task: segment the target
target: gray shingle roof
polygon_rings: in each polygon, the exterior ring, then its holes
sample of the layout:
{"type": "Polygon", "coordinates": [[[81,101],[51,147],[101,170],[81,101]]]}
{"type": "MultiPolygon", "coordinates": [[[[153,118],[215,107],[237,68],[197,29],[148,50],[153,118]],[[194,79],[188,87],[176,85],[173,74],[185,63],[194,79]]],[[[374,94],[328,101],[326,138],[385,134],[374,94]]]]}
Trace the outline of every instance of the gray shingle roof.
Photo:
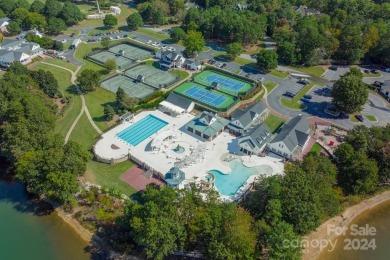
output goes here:
{"type": "Polygon", "coordinates": [[[240,144],[244,142],[247,142],[250,147],[254,148],[255,146],[259,148],[263,147],[270,139],[272,137],[271,132],[267,125],[265,124],[260,124],[251,130],[250,132],[243,136],[239,138],[238,142],[240,144]]]}
{"type": "Polygon", "coordinates": [[[4,22],[8,22],[11,20],[7,17],[3,17],[5,18],[0,18],[0,24],[1,26],[4,22]]]}
{"type": "Polygon", "coordinates": [[[189,100],[172,92],[167,98],[166,101],[184,109],[188,109],[191,105],[192,103],[193,102],[189,100]]]}
{"type": "Polygon", "coordinates": [[[280,132],[270,143],[283,142],[286,146],[291,152],[298,146],[303,146],[309,136],[310,128],[308,120],[304,117],[298,116],[289,120],[282,128],[280,132]]]}
{"type": "Polygon", "coordinates": [[[214,115],[210,112],[203,111],[202,113],[196,116],[196,117],[186,124],[187,127],[190,127],[197,131],[198,131],[209,136],[213,136],[224,128],[229,122],[230,121],[226,119],[218,116],[219,115],[214,115]],[[213,124],[207,125],[206,125],[200,121],[201,118],[205,118],[209,123],[212,117],[213,119],[213,117],[217,120],[212,123],[213,124]]]}
{"type": "Polygon", "coordinates": [[[260,115],[266,111],[268,110],[268,109],[264,103],[260,100],[260,101],[247,107],[243,110],[238,109],[234,111],[231,117],[232,121],[234,121],[238,120],[244,128],[245,128],[251,124],[256,114],[260,115]]]}

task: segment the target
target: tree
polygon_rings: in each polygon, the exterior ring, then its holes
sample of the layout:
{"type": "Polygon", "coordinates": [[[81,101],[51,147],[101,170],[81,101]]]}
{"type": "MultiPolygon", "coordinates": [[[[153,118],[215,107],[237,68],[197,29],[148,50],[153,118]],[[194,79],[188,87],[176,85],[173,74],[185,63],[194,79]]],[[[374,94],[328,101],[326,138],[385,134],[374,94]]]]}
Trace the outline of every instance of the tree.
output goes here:
{"type": "Polygon", "coordinates": [[[31,72],[31,76],[43,91],[47,95],[52,98],[56,97],[59,92],[58,87],[58,81],[50,71],[45,71],[40,69],[40,70],[31,72]]]}
{"type": "Polygon", "coordinates": [[[80,21],[84,19],[84,15],[83,14],[80,10],[77,5],[68,1],[64,3],[61,14],[60,15],[67,25],[73,25],[80,21]]]}
{"type": "Polygon", "coordinates": [[[300,237],[295,234],[291,225],[283,221],[276,223],[271,229],[267,237],[268,238],[269,258],[270,260],[285,259],[297,260],[301,259],[301,254],[302,248],[300,248],[300,237]]]}
{"type": "Polygon", "coordinates": [[[42,1],[38,0],[35,0],[31,5],[29,11],[32,12],[38,13],[42,14],[44,11],[45,5],[42,1]]]}
{"type": "Polygon", "coordinates": [[[189,56],[193,55],[198,52],[199,52],[204,48],[205,42],[204,38],[201,32],[193,31],[189,31],[187,34],[187,35],[183,42],[183,46],[185,47],[185,51],[189,56]]]}
{"type": "Polygon", "coordinates": [[[280,43],[277,49],[278,56],[280,61],[287,65],[292,65],[296,63],[297,62],[296,55],[295,46],[293,43],[289,42],[283,42],[281,43],[280,43]]]}
{"type": "Polygon", "coordinates": [[[144,25],[143,20],[140,14],[138,13],[132,13],[134,14],[129,15],[126,20],[129,30],[130,30],[134,31],[138,29],[138,27],[140,27],[144,25]]]}
{"type": "Polygon", "coordinates": [[[32,29],[43,30],[47,27],[47,23],[45,17],[42,15],[38,13],[33,12],[29,12],[24,23],[25,23],[26,30],[27,29],[32,29]]]}
{"type": "Polygon", "coordinates": [[[109,106],[108,104],[104,106],[104,115],[106,120],[108,121],[112,120],[115,114],[114,108],[110,105],[109,106]]]}
{"type": "Polygon", "coordinates": [[[112,70],[116,69],[117,65],[115,59],[109,59],[104,63],[104,67],[109,71],[113,71],[112,70]]]}
{"type": "Polygon", "coordinates": [[[366,84],[362,82],[361,78],[351,74],[352,75],[347,75],[342,77],[334,84],[331,95],[332,95],[333,101],[332,101],[336,108],[343,112],[350,113],[355,113],[361,111],[364,105],[368,99],[368,88],[366,84]]]}
{"type": "Polygon", "coordinates": [[[109,37],[103,37],[101,40],[101,46],[105,49],[107,49],[109,46],[111,41],[109,37]]]}
{"type": "Polygon", "coordinates": [[[25,20],[26,19],[29,12],[27,9],[21,8],[15,8],[10,16],[11,19],[18,22],[18,23],[22,24],[25,20]]]}
{"type": "Polygon", "coordinates": [[[68,203],[74,200],[74,194],[78,191],[79,187],[75,176],[69,173],[59,172],[55,172],[47,175],[47,182],[45,186],[44,191],[49,197],[54,199],[61,203],[68,203]]]}
{"type": "Polygon", "coordinates": [[[103,20],[103,24],[108,27],[112,27],[116,26],[118,22],[117,18],[113,15],[112,14],[108,14],[108,16],[107,14],[103,20]]]}
{"type": "Polygon", "coordinates": [[[183,29],[179,27],[176,27],[171,30],[171,32],[170,37],[172,41],[172,42],[176,43],[180,41],[180,40],[184,40],[186,38],[186,34],[184,30],[183,29]]]}
{"type": "Polygon", "coordinates": [[[262,50],[258,53],[257,58],[257,62],[258,66],[259,66],[267,71],[271,70],[276,68],[278,64],[278,54],[273,50],[262,50]]]}
{"type": "Polygon", "coordinates": [[[47,30],[50,34],[57,35],[62,32],[66,30],[67,28],[66,24],[65,24],[64,20],[60,19],[61,18],[50,17],[48,20],[47,30]]]}
{"type": "Polygon", "coordinates": [[[78,78],[78,84],[81,91],[81,92],[86,93],[92,91],[94,91],[99,81],[99,72],[95,71],[91,69],[86,69],[81,72],[79,77],[78,78]]]}
{"type": "Polygon", "coordinates": [[[10,66],[7,71],[13,74],[18,75],[28,75],[29,73],[29,72],[28,68],[24,65],[18,62],[12,62],[10,66]]]}
{"type": "Polygon", "coordinates": [[[242,53],[242,48],[241,43],[237,42],[233,42],[235,43],[231,43],[226,46],[226,51],[229,57],[233,60],[242,53]]]}
{"type": "Polygon", "coordinates": [[[57,17],[60,13],[62,10],[62,5],[59,1],[55,0],[46,0],[44,11],[44,14],[48,17],[46,18],[53,17],[57,17]]]}
{"type": "Polygon", "coordinates": [[[120,87],[117,89],[116,96],[116,102],[118,106],[119,106],[122,101],[124,98],[126,94],[124,90],[120,87]]]}
{"type": "Polygon", "coordinates": [[[15,21],[10,21],[8,25],[7,26],[7,30],[11,35],[15,35],[19,34],[22,30],[19,23],[15,21]]]}

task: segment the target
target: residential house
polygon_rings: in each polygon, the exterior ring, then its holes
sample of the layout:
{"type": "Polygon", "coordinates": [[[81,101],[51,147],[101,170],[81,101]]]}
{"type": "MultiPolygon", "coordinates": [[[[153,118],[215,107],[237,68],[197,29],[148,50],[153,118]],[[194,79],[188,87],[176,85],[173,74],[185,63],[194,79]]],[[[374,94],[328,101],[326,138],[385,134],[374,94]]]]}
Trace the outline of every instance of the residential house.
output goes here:
{"type": "Polygon", "coordinates": [[[200,70],[202,67],[201,62],[197,60],[190,59],[186,59],[183,64],[183,67],[190,70],[200,70]]]}
{"type": "Polygon", "coordinates": [[[300,5],[302,6],[296,7],[295,11],[299,14],[303,16],[315,15],[319,15],[322,13],[318,10],[313,8],[308,8],[308,7],[304,5],[300,5]]]}
{"type": "Polygon", "coordinates": [[[238,143],[240,151],[246,154],[251,155],[260,155],[266,146],[268,141],[272,138],[272,135],[270,130],[266,124],[260,124],[255,127],[245,134],[238,139],[238,143]]]}
{"type": "Polygon", "coordinates": [[[248,5],[240,3],[239,2],[236,6],[238,11],[243,11],[247,9],[248,7],[248,5]]]}
{"type": "Polygon", "coordinates": [[[269,142],[267,146],[269,150],[279,155],[289,159],[297,155],[304,149],[308,142],[310,138],[310,126],[308,120],[304,117],[300,115],[293,118],[283,125],[279,133],[269,142]]]}
{"type": "Polygon", "coordinates": [[[171,92],[167,99],[163,101],[159,104],[159,109],[163,112],[167,114],[172,116],[176,116],[183,113],[188,113],[192,111],[194,109],[195,103],[190,100],[175,93],[171,92]]]}
{"type": "Polygon", "coordinates": [[[0,21],[0,32],[4,33],[8,32],[7,29],[7,27],[9,23],[10,19],[7,17],[3,18],[1,18],[0,21]]]}
{"type": "Polygon", "coordinates": [[[390,100],[390,80],[386,80],[381,86],[380,91],[385,97],[386,95],[386,98],[390,100]]]}
{"type": "Polygon", "coordinates": [[[156,53],[156,58],[160,59],[159,66],[160,64],[160,68],[165,69],[169,69],[181,67],[184,64],[185,60],[184,56],[181,53],[173,51],[160,51],[156,53]]]}
{"type": "Polygon", "coordinates": [[[200,137],[209,141],[215,139],[218,135],[222,133],[230,121],[221,117],[216,114],[209,112],[204,111],[198,115],[192,120],[185,125],[186,129],[191,132],[200,137]]]}
{"type": "Polygon", "coordinates": [[[24,31],[19,34],[16,38],[18,40],[24,40],[26,35],[29,34],[33,35],[34,36],[39,36],[37,37],[41,38],[43,37],[43,33],[42,33],[35,29],[32,29],[28,31],[24,31]]]}
{"type": "Polygon", "coordinates": [[[231,120],[228,126],[230,130],[236,133],[242,134],[247,131],[253,126],[262,122],[266,119],[269,114],[269,110],[265,104],[260,100],[260,101],[249,106],[242,110],[238,109],[233,112],[231,116],[231,120]]]}
{"type": "Polygon", "coordinates": [[[9,67],[12,62],[19,62],[23,64],[27,64],[31,62],[34,58],[43,53],[43,50],[38,43],[15,40],[4,39],[0,47],[0,66],[5,67],[9,67]]]}

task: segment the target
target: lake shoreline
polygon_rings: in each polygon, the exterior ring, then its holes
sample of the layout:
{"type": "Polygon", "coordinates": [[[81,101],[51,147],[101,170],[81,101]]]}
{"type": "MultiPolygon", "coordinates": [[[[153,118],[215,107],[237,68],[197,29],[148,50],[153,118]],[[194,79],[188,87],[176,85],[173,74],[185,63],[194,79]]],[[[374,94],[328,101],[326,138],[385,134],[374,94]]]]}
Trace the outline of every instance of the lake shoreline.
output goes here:
{"type": "MultiPolygon", "coordinates": [[[[365,211],[373,208],[381,204],[390,200],[390,191],[386,191],[365,200],[355,205],[348,208],[341,214],[337,216],[332,218],[325,222],[313,232],[303,238],[308,241],[317,240],[322,240],[333,241],[339,236],[334,233],[336,232],[328,232],[328,226],[332,225],[332,226],[344,228],[348,227],[354,219],[365,211]]],[[[321,255],[322,251],[318,248],[306,247],[303,251],[302,259],[305,260],[317,259],[321,255]]]]}

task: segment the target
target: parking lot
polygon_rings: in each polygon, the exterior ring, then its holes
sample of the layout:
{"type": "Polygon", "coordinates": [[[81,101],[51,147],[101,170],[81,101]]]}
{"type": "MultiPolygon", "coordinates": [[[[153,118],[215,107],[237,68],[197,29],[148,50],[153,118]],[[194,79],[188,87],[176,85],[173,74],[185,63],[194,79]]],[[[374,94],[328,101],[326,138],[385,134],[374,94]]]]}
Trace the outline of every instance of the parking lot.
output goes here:
{"type": "Polygon", "coordinates": [[[347,67],[337,67],[337,70],[335,70],[327,69],[322,75],[322,77],[331,81],[337,81],[342,75],[346,74],[349,70],[349,68],[347,67]]]}

